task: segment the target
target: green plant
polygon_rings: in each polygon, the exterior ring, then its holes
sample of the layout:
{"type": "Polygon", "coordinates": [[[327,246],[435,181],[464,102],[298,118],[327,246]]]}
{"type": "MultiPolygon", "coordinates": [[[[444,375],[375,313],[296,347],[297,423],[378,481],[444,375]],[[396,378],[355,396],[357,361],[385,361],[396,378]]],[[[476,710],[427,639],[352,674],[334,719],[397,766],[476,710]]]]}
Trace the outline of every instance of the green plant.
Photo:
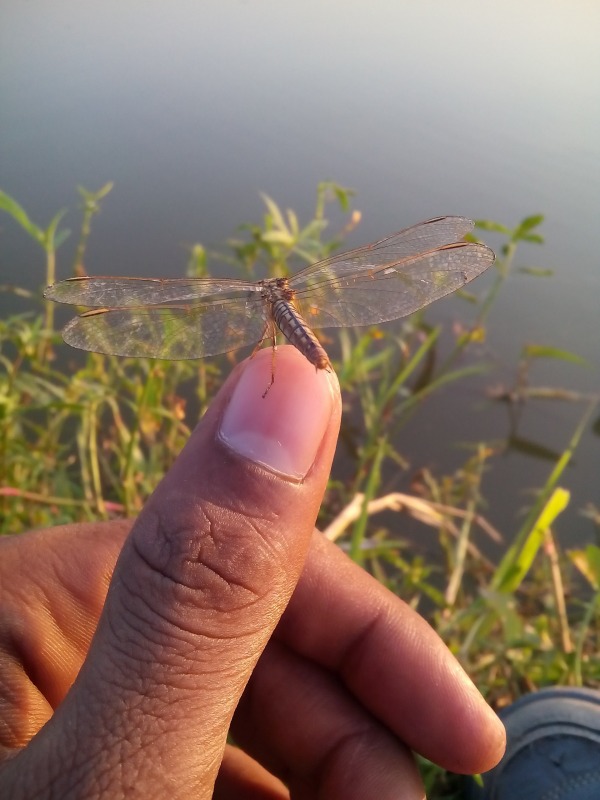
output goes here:
{"type": "MultiPolygon", "coordinates": [[[[581,360],[557,347],[529,345],[523,348],[514,386],[503,398],[515,405],[548,397],[587,404],[579,424],[538,492],[520,528],[498,565],[491,564],[477,545],[477,532],[500,538],[486,519],[482,481],[502,452],[504,442],[471,442],[462,465],[449,475],[437,475],[424,468],[414,477],[411,495],[398,491],[409,466],[398,445],[399,435],[428,398],[489,368],[477,345],[485,339],[488,314],[513,268],[519,242],[541,243],[539,215],[527,218],[513,229],[483,220],[477,226],[505,237],[490,290],[481,299],[462,293],[475,313],[451,337],[439,326],[431,327],[422,311],[394,329],[341,330],[339,340],[326,340],[343,390],[346,413],[342,436],[351,477],[343,481],[334,471],[319,521],[327,537],[336,540],[381,581],[425,613],[491,701],[500,707],[524,690],[555,681],[600,686],[599,637],[600,558],[596,544],[561,557],[552,534],[554,522],[569,501],[569,493],[560,483],[598,400],[562,389],[530,386],[531,365],[540,359],[581,360]],[[405,515],[437,532],[438,558],[427,562],[396,530],[401,526],[388,518],[380,524],[380,513],[405,515]]],[[[193,422],[204,412],[236,354],[197,363],[123,359],[66,350],[54,326],[54,305],[16,287],[0,287],[31,300],[33,311],[0,321],[0,531],[13,534],[31,527],[137,513],[186,440],[193,422]]],[[[225,261],[245,276],[288,274],[292,257],[307,263],[328,255],[361,220],[350,208],[351,192],[333,183],[319,184],[313,218],[303,226],[292,211],[284,212],[267,196],[262,224],[242,226],[225,261]],[[338,233],[325,240],[327,208],[334,201],[347,219],[338,233]]],[[[33,223],[17,201],[0,192],[0,207],[43,249],[46,284],[56,280],[56,251],[69,233],[58,227],[66,212],[57,213],[45,229],[33,223]]],[[[95,193],[82,189],[82,219],[71,275],[82,275],[93,218],[113,185],[107,184],[95,193]]],[[[452,797],[452,781],[432,765],[422,764],[431,796],[452,797]]],[[[188,275],[207,275],[207,253],[200,244],[190,248],[188,275]]],[[[600,531],[598,510],[590,505],[586,513],[600,531]]]]}

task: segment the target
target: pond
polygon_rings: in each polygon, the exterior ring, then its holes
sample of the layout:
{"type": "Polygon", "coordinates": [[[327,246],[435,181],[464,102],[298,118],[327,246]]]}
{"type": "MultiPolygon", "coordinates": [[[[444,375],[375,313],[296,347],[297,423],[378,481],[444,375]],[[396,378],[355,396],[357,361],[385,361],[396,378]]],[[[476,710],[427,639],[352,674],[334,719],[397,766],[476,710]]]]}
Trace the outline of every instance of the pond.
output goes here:
{"type": "MultiPolygon", "coordinates": [[[[516,265],[552,270],[552,277],[540,278],[515,270],[494,307],[485,344],[497,366],[493,374],[437,394],[403,431],[400,447],[414,469],[452,470],[465,458],[459,442],[508,437],[511,428],[505,406],[490,401],[485,391],[500,383],[511,385],[523,343],[534,343],[577,353],[588,365],[549,359],[537,362],[531,383],[583,393],[599,392],[600,344],[600,273],[596,232],[600,193],[600,53],[597,43],[600,7],[594,4],[541,3],[409,2],[254,3],[177,0],[169,4],[60,1],[50,4],[35,2],[6,4],[0,14],[0,187],[21,202],[36,221],[46,224],[60,207],[75,208],[77,184],[93,190],[112,179],[116,185],[95,222],[86,265],[90,274],[182,276],[189,246],[198,241],[218,250],[240,222],[260,220],[262,191],[308,220],[318,182],[330,178],[355,189],[363,220],[347,242],[352,247],[437,215],[457,214],[515,225],[528,214],[544,213],[544,246],[521,246],[516,265]]],[[[517,528],[530,491],[544,483],[553,463],[543,456],[565,449],[584,406],[556,400],[531,402],[523,410],[514,446],[495,462],[486,490],[489,518],[508,538],[517,528]],[[519,444],[540,443],[538,453],[519,444]]],[[[599,501],[600,447],[590,426],[563,483],[572,491],[572,502],[557,524],[560,540],[567,545],[590,541],[594,527],[579,513],[586,503],[599,501]]],[[[4,215],[0,241],[1,282],[37,287],[43,282],[43,259],[4,215]]],[[[470,311],[454,297],[432,307],[430,318],[448,327],[470,311]]],[[[76,242],[73,236],[59,252],[59,277],[67,277],[76,242]]],[[[0,314],[16,309],[20,301],[0,293],[0,314]]],[[[71,211],[65,222],[76,229],[77,216],[71,211]]],[[[497,248],[500,238],[486,234],[485,241],[497,248]]]]}

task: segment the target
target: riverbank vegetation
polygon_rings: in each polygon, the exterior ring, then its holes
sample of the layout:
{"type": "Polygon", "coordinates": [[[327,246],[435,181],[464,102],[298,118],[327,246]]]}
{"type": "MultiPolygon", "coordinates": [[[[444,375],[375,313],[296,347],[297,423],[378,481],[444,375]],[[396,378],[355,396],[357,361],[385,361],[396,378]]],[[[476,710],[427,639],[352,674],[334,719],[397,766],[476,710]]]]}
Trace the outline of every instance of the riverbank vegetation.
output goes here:
{"type": "MultiPolygon", "coordinates": [[[[488,316],[514,267],[520,243],[541,243],[542,216],[529,217],[513,228],[486,221],[479,222],[476,230],[502,237],[494,273],[484,287],[462,292],[465,317],[450,328],[429,323],[423,311],[394,326],[326,332],[325,340],[343,389],[345,412],[339,453],[319,520],[320,528],[374,575],[428,618],[496,709],[521,694],[547,684],[600,686],[600,510],[597,497],[579,511],[589,519],[590,541],[585,548],[563,552],[554,531],[570,500],[568,467],[581,439],[597,415],[597,398],[580,396],[564,387],[536,388],[523,379],[538,359],[578,360],[577,355],[548,346],[524,344],[513,388],[486,400],[516,406],[526,402],[571,402],[580,408],[579,421],[565,438],[563,451],[550,460],[544,485],[529,486],[528,505],[517,529],[496,531],[488,518],[490,507],[481,485],[507,444],[494,433],[484,440],[463,443],[464,461],[450,474],[439,474],[426,462],[410,464],[402,451],[402,432],[434,397],[489,371],[488,316]],[[428,532],[429,554],[426,558],[403,532],[421,525],[428,532]],[[503,557],[490,559],[488,540],[503,557]]],[[[85,274],[86,250],[95,218],[111,189],[109,183],[96,192],[80,189],[80,220],[71,265],[59,258],[68,235],[60,211],[45,228],[36,225],[15,199],[0,191],[0,213],[40,246],[40,289],[26,289],[0,280],[0,291],[29,309],[0,319],[0,531],[8,536],[34,527],[136,514],[180,449],[234,362],[247,353],[191,362],[124,359],[70,350],[62,342],[56,323],[57,307],[42,300],[42,288],[58,279],[85,274]]],[[[306,224],[266,196],[262,223],[241,226],[226,255],[210,254],[199,244],[189,248],[188,276],[207,276],[209,260],[234,277],[257,278],[288,273],[333,252],[361,220],[352,207],[352,193],[333,183],[320,184],[313,216],[306,224]],[[330,235],[326,218],[331,210],[342,220],[339,231],[330,235]]],[[[422,765],[431,796],[451,797],[452,781],[429,765],[422,765]]],[[[523,497],[505,499],[521,506],[523,497]]]]}

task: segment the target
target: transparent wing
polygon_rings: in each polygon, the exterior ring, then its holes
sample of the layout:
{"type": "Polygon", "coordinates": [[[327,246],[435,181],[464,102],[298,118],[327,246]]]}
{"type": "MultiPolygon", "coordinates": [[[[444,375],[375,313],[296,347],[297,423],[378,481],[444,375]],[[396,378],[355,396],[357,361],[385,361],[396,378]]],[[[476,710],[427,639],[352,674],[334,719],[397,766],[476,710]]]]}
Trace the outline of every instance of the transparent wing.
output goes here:
{"type": "Polygon", "coordinates": [[[446,245],[462,240],[474,227],[473,221],[464,217],[448,216],[435,218],[408,228],[378,241],[344,253],[338,254],[310,266],[292,276],[289,282],[290,286],[295,289],[307,284],[312,285],[349,275],[380,268],[386,264],[395,265],[406,259],[432,251],[446,245]]]}
{"type": "Polygon", "coordinates": [[[475,278],[494,263],[494,252],[484,245],[463,242],[450,245],[401,262],[395,265],[334,279],[307,287],[296,294],[295,301],[300,312],[312,328],[336,328],[357,325],[374,325],[403,317],[454,291],[475,278]]]}
{"type": "Polygon", "coordinates": [[[487,247],[462,241],[465,235],[473,230],[474,222],[464,217],[449,216],[432,219],[355,250],[337,255],[308,267],[290,279],[289,284],[296,292],[296,303],[310,325],[321,328],[374,324],[405,316],[459,288],[480,274],[494,262],[494,253],[487,247]]]}
{"type": "Polygon", "coordinates": [[[97,308],[110,307],[116,308],[134,306],[155,305],[191,301],[215,295],[217,300],[226,296],[242,296],[250,292],[259,292],[261,287],[252,282],[230,279],[157,279],[122,277],[77,277],[65,280],[48,287],[44,293],[45,298],[56,302],[97,308]]]}
{"type": "MultiPolygon", "coordinates": [[[[259,283],[226,279],[165,279],[87,277],[70,279],[47,288],[44,297],[59,302],[96,308],[71,321],[62,333],[66,342],[81,349],[123,356],[181,359],[198,358],[225,352],[259,341],[272,321],[269,305],[260,297],[266,288],[275,289],[275,280],[259,283]]],[[[485,246],[461,241],[473,228],[473,222],[463,217],[440,217],[420,224],[368,245],[313,264],[288,280],[297,305],[309,325],[320,328],[375,324],[404,316],[461,287],[487,269],[494,261],[494,253],[485,246]]]]}
{"type": "Polygon", "coordinates": [[[267,324],[260,303],[240,301],[179,306],[100,309],[88,312],[70,321],[63,331],[63,339],[74,347],[89,351],[122,356],[159,358],[175,360],[200,358],[226,352],[251,344],[256,344],[262,337],[267,324]]]}

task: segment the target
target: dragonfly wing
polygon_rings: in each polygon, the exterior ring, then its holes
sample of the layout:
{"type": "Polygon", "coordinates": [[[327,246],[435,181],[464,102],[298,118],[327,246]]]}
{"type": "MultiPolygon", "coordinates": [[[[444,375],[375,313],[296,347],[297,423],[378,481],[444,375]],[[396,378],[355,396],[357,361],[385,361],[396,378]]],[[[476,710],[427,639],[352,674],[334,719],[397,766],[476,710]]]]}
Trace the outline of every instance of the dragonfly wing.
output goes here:
{"type": "Polygon", "coordinates": [[[114,308],[135,306],[154,305],[191,301],[211,296],[239,296],[260,291],[260,286],[254,283],[239,280],[201,279],[163,279],[104,277],[78,277],[65,280],[48,287],[44,293],[45,298],[57,302],[99,308],[110,307],[114,308]]]}
{"type": "Polygon", "coordinates": [[[65,342],[77,348],[89,351],[121,356],[158,358],[174,360],[193,359],[227,352],[259,341],[264,333],[266,323],[260,302],[231,302],[163,307],[154,306],[122,309],[100,309],[88,312],[70,321],[62,332],[65,342]]]}
{"type": "Polygon", "coordinates": [[[463,217],[447,216],[432,219],[416,225],[375,242],[348,252],[337,254],[325,260],[311,265],[290,278],[289,285],[293,288],[299,288],[308,283],[314,283],[353,274],[362,270],[367,271],[387,263],[397,263],[404,259],[409,258],[435,250],[443,246],[462,240],[474,227],[473,221],[463,217]]]}
{"type": "Polygon", "coordinates": [[[354,274],[317,281],[297,291],[294,300],[299,310],[311,327],[319,328],[368,325],[382,323],[405,316],[458,289],[479,275],[493,263],[495,257],[493,251],[484,245],[462,242],[458,242],[424,254],[368,270],[362,270],[354,274]]]}

